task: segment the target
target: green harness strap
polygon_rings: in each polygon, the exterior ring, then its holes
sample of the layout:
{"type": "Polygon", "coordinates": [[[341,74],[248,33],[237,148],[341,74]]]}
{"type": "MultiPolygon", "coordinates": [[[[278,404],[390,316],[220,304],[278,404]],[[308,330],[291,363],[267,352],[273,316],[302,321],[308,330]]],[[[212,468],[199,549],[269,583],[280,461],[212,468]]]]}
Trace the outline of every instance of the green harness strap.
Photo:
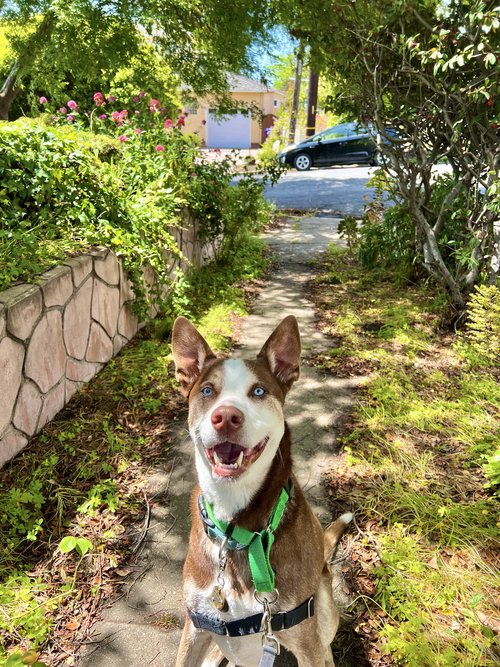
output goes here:
{"type": "Polygon", "coordinates": [[[213,506],[204,499],[204,505],[209,518],[224,536],[235,540],[242,545],[246,546],[248,550],[249,565],[254,586],[257,592],[270,592],[274,591],[275,575],[270,563],[270,552],[275,539],[274,532],[282,519],[286,506],[291,494],[287,489],[283,488],[268,521],[266,528],[259,532],[253,532],[230,523],[218,520],[214,515],[213,506]]]}

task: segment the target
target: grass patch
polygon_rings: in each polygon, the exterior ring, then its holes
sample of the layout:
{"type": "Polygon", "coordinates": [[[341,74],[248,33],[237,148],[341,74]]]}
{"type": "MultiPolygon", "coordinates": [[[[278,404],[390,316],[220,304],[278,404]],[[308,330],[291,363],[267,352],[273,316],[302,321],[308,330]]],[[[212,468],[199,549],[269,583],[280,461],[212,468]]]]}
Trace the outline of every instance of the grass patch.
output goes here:
{"type": "MultiPolygon", "coordinates": [[[[121,576],[120,569],[134,553],[134,549],[141,534],[146,480],[151,470],[161,461],[168,463],[172,446],[169,425],[185,408],[175,386],[170,344],[151,330],[140,335],[106,366],[29,445],[24,451],[0,471],[0,664],[22,665],[21,656],[31,664],[38,658],[43,664],[60,665],[88,635],[95,611],[101,601],[113,595],[121,576]]],[[[173,297],[178,300],[165,320],[161,333],[166,333],[175,313],[187,313],[203,329],[215,351],[226,351],[255,289],[247,280],[257,278],[267,267],[262,244],[249,236],[248,242],[234,257],[231,266],[210,265],[188,277],[173,297]]],[[[172,627],[173,620],[165,617],[161,622],[162,627],[172,627]]]]}
{"type": "Polygon", "coordinates": [[[494,640],[499,628],[494,593],[498,582],[495,569],[499,530],[495,480],[488,476],[487,461],[491,462],[498,444],[500,395],[497,366],[478,366],[473,355],[469,358],[455,336],[442,329],[447,301],[429,289],[403,284],[389,273],[361,269],[347,253],[334,249],[325,255],[312,289],[322,328],[336,340],[332,351],[310,358],[313,363],[342,376],[364,373],[368,378],[342,439],[343,451],[328,481],[336,512],[353,509],[360,529],[360,538],[352,545],[351,574],[358,597],[352,608],[357,618],[356,631],[371,664],[395,664],[416,667],[486,667],[498,664],[499,654],[494,640]]]}

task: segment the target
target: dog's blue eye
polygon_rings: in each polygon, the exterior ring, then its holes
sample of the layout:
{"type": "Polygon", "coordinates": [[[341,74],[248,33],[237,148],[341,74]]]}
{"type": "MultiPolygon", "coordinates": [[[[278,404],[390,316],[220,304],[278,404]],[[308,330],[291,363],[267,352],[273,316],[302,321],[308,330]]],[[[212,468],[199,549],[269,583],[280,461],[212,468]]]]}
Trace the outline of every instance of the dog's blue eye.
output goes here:
{"type": "Polygon", "coordinates": [[[213,390],[211,387],[207,386],[202,388],[201,392],[203,396],[208,397],[212,395],[213,395],[213,390]]]}
{"type": "Polygon", "coordinates": [[[265,393],[265,389],[261,387],[255,387],[253,391],[253,395],[259,397],[263,396],[265,393]]]}

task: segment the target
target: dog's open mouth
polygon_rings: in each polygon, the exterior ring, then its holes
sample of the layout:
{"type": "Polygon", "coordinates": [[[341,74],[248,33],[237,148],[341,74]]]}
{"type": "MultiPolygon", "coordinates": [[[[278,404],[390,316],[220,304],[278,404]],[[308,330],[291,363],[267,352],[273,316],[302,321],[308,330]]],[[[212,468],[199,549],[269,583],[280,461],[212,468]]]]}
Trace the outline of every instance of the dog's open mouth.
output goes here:
{"type": "Polygon", "coordinates": [[[240,475],[252,465],[259,457],[267,444],[269,437],[267,436],[254,447],[246,448],[238,444],[227,441],[219,444],[212,448],[206,448],[205,452],[214,472],[218,475],[224,477],[236,477],[240,475]]]}

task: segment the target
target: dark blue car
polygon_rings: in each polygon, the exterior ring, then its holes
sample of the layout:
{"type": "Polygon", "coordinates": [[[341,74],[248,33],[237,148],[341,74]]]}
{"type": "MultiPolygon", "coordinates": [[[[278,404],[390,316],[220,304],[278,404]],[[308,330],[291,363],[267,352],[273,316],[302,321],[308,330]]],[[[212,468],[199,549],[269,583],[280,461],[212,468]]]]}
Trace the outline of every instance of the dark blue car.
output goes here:
{"type": "Polygon", "coordinates": [[[290,165],[301,171],[305,171],[313,167],[324,167],[333,165],[354,164],[367,164],[375,166],[379,164],[379,156],[374,131],[354,122],[348,122],[327,129],[297,144],[292,145],[282,150],[278,156],[281,163],[290,165]]]}

